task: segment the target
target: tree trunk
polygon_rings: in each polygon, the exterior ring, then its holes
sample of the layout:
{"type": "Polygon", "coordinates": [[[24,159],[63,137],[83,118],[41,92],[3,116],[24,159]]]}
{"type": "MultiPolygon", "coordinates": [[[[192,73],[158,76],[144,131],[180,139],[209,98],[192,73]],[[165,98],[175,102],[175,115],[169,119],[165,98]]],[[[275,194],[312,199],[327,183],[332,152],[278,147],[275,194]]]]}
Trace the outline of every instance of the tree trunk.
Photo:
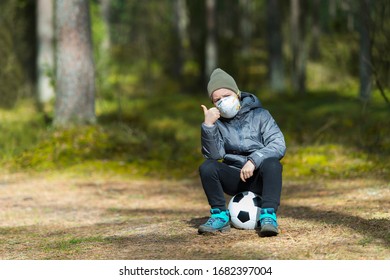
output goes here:
{"type": "Polygon", "coordinates": [[[252,38],[253,28],[253,24],[251,18],[253,6],[253,4],[251,0],[240,0],[239,3],[240,8],[241,12],[240,21],[240,30],[242,43],[241,46],[241,53],[242,57],[246,58],[249,57],[250,53],[250,47],[252,38]]]}
{"type": "Polygon", "coordinates": [[[300,0],[291,0],[291,25],[292,47],[292,85],[294,91],[300,94],[304,94],[306,91],[306,52],[303,23],[302,8],[300,0]]]}
{"type": "Polygon", "coordinates": [[[94,78],[94,68],[92,51],[91,32],[89,9],[89,0],[56,0],[57,50],[57,92],[55,118],[54,123],[58,126],[65,126],[71,124],[81,124],[92,123],[96,122],[94,96],[95,91],[94,78]]]}
{"type": "Polygon", "coordinates": [[[175,0],[174,4],[175,18],[175,30],[177,38],[177,46],[174,47],[177,48],[176,59],[175,65],[174,74],[176,78],[182,78],[184,65],[187,59],[188,47],[189,47],[188,24],[188,20],[187,11],[186,0],[175,0]]]}
{"type": "Polygon", "coordinates": [[[278,0],[267,0],[267,30],[268,40],[269,66],[269,74],[270,84],[271,90],[275,92],[279,92],[283,91],[285,87],[284,84],[283,54],[282,51],[282,40],[281,23],[280,10],[278,0]]]}
{"type": "Polygon", "coordinates": [[[102,17],[105,27],[105,35],[102,44],[102,50],[105,51],[109,51],[109,50],[111,46],[111,39],[110,24],[111,4],[111,0],[101,0],[101,13],[102,17]]]}
{"type": "Polygon", "coordinates": [[[320,42],[320,37],[321,33],[320,22],[321,0],[313,0],[312,7],[312,13],[311,38],[311,42],[310,55],[311,59],[315,60],[319,60],[320,58],[320,46],[319,48],[320,42]]]}
{"type": "Polygon", "coordinates": [[[217,66],[218,60],[218,55],[216,33],[216,10],[215,12],[216,0],[206,0],[207,27],[206,51],[205,61],[206,69],[205,73],[207,81],[212,72],[217,66]]]}
{"type": "Polygon", "coordinates": [[[359,61],[360,83],[360,96],[361,100],[366,102],[370,99],[372,86],[371,79],[372,72],[371,55],[371,51],[370,32],[369,28],[370,24],[370,0],[360,0],[360,40],[359,61]]]}
{"type": "Polygon", "coordinates": [[[54,47],[53,43],[54,35],[54,8],[53,4],[54,0],[37,0],[37,30],[38,52],[37,56],[38,92],[38,98],[39,102],[43,103],[48,101],[54,97],[54,89],[51,80],[50,74],[54,73],[54,47]]]}

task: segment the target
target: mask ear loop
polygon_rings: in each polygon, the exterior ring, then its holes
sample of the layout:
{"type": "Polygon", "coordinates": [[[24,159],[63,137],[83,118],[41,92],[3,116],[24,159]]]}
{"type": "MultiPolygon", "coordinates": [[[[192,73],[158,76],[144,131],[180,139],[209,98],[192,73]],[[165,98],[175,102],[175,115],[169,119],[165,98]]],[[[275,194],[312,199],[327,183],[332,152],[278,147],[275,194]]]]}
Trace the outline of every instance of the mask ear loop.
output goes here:
{"type": "Polygon", "coordinates": [[[239,90],[238,89],[237,94],[239,102],[239,111],[241,108],[241,91],[239,90]]]}

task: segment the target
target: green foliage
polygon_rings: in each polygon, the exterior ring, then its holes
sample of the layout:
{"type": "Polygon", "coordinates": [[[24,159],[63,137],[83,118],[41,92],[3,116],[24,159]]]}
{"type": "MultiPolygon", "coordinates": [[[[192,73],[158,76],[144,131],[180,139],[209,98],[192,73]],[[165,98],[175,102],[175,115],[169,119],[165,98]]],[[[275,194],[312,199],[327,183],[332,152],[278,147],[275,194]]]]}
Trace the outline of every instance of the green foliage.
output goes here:
{"type": "Polygon", "coordinates": [[[0,109],[0,153],[0,160],[7,160],[19,154],[24,150],[30,148],[40,140],[45,130],[45,126],[41,115],[37,113],[32,101],[30,100],[16,102],[14,110],[4,109],[0,109]]]}
{"type": "Polygon", "coordinates": [[[62,168],[81,161],[93,158],[101,158],[106,150],[109,149],[108,136],[98,127],[90,126],[88,127],[77,127],[54,131],[45,139],[44,139],[34,148],[21,154],[16,160],[16,164],[23,168],[27,168],[31,167],[35,169],[42,170],[57,168],[62,168]]]}
{"type": "Polygon", "coordinates": [[[319,91],[317,92],[310,92],[308,96],[302,97],[288,96],[281,98],[270,98],[270,102],[266,101],[272,112],[275,112],[278,121],[281,125],[283,130],[287,132],[286,137],[288,142],[293,145],[304,145],[330,143],[334,143],[356,148],[369,150],[373,152],[383,152],[389,150],[389,140],[388,136],[389,128],[385,123],[389,112],[387,105],[381,100],[372,103],[365,112],[364,109],[357,98],[353,98],[349,91],[342,95],[332,91],[319,91]],[[283,106],[278,104],[279,99],[283,106]]]}
{"type": "Polygon", "coordinates": [[[390,167],[388,161],[390,154],[390,127],[386,124],[389,114],[389,109],[383,101],[378,99],[370,104],[366,112],[357,99],[350,97],[350,91],[342,94],[329,91],[321,92],[312,92],[304,98],[299,98],[292,96],[283,98],[267,97],[263,100],[264,106],[269,108],[284,133],[288,148],[286,156],[283,160],[285,164],[284,174],[288,177],[303,177],[320,176],[340,178],[347,177],[358,177],[364,174],[388,177],[390,167]]]}
{"type": "MultiPolygon", "coordinates": [[[[333,34],[328,36],[324,36],[320,39],[321,49],[321,64],[332,70],[333,75],[331,81],[338,81],[341,77],[334,76],[340,72],[344,73],[343,77],[353,75],[351,76],[358,77],[359,75],[359,64],[355,62],[359,60],[358,52],[359,54],[359,45],[356,43],[359,42],[359,34],[356,32],[352,32],[348,34],[333,34]],[[351,42],[355,42],[355,44],[351,44],[351,42]]],[[[323,69],[327,69],[324,66],[323,69]]]]}
{"type": "MultiPolygon", "coordinates": [[[[60,171],[66,170],[86,174],[111,172],[136,176],[152,176],[175,177],[197,176],[197,168],[203,159],[200,153],[200,126],[203,116],[200,104],[210,105],[205,93],[194,89],[205,88],[203,77],[204,73],[205,7],[192,1],[187,1],[189,18],[187,49],[189,53],[183,64],[184,74],[178,78],[173,70],[177,56],[176,48],[178,43],[174,29],[175,23],[173,1],[112,1],[110,27],[102,17],[99,1],[91,1],[91,12],[97,80],[96,104],[98,125],[64,129],[55,129],[44,123],[42,115],[36,112],[33,101],[17,102],[22,85],[27,84],[22,62],[17,60],[18,55],[31,40],[16,46],[21,39],[10,32],[13,22],[18,22],[17,33],[26,34],[26,22],[14,12],[21,8],[26,14],[28,1],[2,2],[1,7],[10,9],[6,16],[0,18],[4,24],[0,29],[0,37],[2,44],[0,60],[4,66],[0,71],[1,87],[10,103],[0,102],[5,107],[15,106],[14,111],[0,110],[0,149],[3,164],[15,170],[60,171]],[[104,49],[105,39],[110,39],[110,49],[104,49]]],[[[352,30],[338,27],[329,23],[340,18],[326,20],[329,24],[327,32],[321,34],[320,45],[321,60],[308,63],[307,74],[308,94],[301,98],[288,93],[280,96],[271,96],[265,92],[268,54],[264,37],[265,8],[263,1],[255,1],[250,11],[257,16],[250,21],[255,24],[249,54],[241,57],[240,53],[241,43],[238,27],[240,11],[237,1],[218,1],[218,39],[220,43],[220,64],[236,77],[242,90],[256,91],[265,108],[269,109],[284,132],[289,151],[284,159],[286,177],[331,176],[363,176],[369,174],[384,176],[389,171],[390,129],[388,123],[389,111],[377,92],[373,93],[372,103],[363,108],[356,97],[358,91],[357,72],[358,34],[352,30]]],[[[386,55],[378,47],[385,49],[386,43],[383,32],[379,32],[374,54],[376,58],[383,53],[383,60],[387,61],[386,55]]],[[[288,63],[288,40],[285,40],[286,70],[288,63]]],[[[381,31],[388,29],[388,21],[377,21],[384,26],[381,31]]],[[[287,5],[282,8],[284,16],[290,12],[287,5]]],[[[53,113],[53,109],[44,109],[50,117],[53,113]]],[[[321,13],[329,13],[325,8],[321,13]]]]}
{"type": "MultiPolygon", "coordinates": [[[[116,100],[99,99],[97,103],[97,112],[99,125],[59,129],[47,128],[36,114],[32,105],[26,110],[27,103],[21,103],[14,113],[7,111],[1,111],[6,121],[2,125],[1,143],[6,143],[7,156],[2,163],[14,170],[55,171],[89,175],[98,174],[120,174],[130,176],[154,176],[167,178],[178,177],[196,177],[199,164],[203,161],[200,151],[200,124],[204,118],[199,104],[210,105],[206,96],[173,94],[150,96],[134,96],[122,99],[120,108],[116,100]],[[22,144],[17,150],[10,142],[20,140],[22,144]],[[23,109],[24,118],[17,118],[23,109]],[[18,122],[20,128],[11,130],[18,122]]],[[[377,176],[387,178],[390,170],[390,127],[386,125],[389,113],[385,104],[379,99],[371,104],[363,112],[359,101],[344,94],[325,91],[323,92],[311,92],[306,98],[298,98],[294,96],[271,96],[262,92],[258,93],[264,107],[269,110],[277,121],[285,136],[288,148],[286,156],[283,160],[285,178],[295,178],[329,177],[333,178],[377,176]]]]}
{"type": "Polygon", "coordinates": [[[42,124],[40,141],[21,152],[16,152],[9,162],[12,168],[18,170],[23,169],[40,171],[51,170],[62,170],[67,169],[87,173],[110,171],[133,175],[152,175],[168,177],[177,176],[195,172],[196,166],[200,162],[199,133],[199,125],[201,121],[201,112],[198,99],[194,99],[181,96],[169,95],[162,99],[150,99],[143,97],[124,102],[121,113],[117,112],[117,105],[115,101],[103,101],[97,105],[98,109],[100,125],[94,126],[73,127],[65,129],[50,129],[45,132],[42,124]]]}
{"type": "Polygon", "coordinates": [[[34,19],[28,11],[30,9],[34,9],[35,5],[34,1],[19,0],[15,1],[6,0],[0,2],[0,86],[0,107],[7,108],[12,108],[20,98],[31,95],[33,86],[32,79],[35,74],[34,55],[34,50],[35,46],[32,47],[26,39],[32,39],[34,28],[33,23],[34,19]]]}
{"type": "Polygon", "coordinates": [[[355,149],[339,145],[329,144],[320,145],[299,147],[293,147],[291,148],[283,161],[285,166],[284,171],[285,176],[290,177],[295,177],[299,178],[315,176],[321,176],[335,178],[343,178],[358,177],[373,170],[375,166],[375,160],[371,160],[369,156],[363,152],[356,151],[355,149]]]}

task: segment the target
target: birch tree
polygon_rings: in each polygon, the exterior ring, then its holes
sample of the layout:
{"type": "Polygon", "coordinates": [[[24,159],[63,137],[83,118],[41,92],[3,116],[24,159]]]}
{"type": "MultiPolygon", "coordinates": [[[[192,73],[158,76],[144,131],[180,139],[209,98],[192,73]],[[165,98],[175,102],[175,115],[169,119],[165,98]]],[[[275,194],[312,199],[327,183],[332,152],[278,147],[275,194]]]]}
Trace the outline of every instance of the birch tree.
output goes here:
{"type": "Polygon", "coordinates": [[[39,101],[43,103],[48,101],[55,96],[54,89],[51,80],[50,73],[54,73],[54,11],[53,0],[38,0],[37,3],[37,50],[37,54],[38,96],[39,101]]]}
{"type": "Polygon", "coordinates": [[[208,79],[212,72],[217,66],[218,60],[217,40],[216,27],[216,0],[206,0],[207,31],[206,46],[206,53],[205,60],[206,70],[205,72],[206,76],[206,80],[208,79]]]}

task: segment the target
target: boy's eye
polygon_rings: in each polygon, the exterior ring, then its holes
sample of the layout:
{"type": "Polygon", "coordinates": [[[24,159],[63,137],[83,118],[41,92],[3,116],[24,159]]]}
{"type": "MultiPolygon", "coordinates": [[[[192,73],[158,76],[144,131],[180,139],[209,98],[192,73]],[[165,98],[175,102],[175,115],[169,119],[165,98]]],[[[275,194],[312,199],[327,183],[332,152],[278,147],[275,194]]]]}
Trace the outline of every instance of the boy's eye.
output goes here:
{"type": "Polygon", "coordinates": [[[214,100],[213,99],[213,103],[216,103],[222,99],[230,96],[232,94],[227,93],[225,94],[224,94],[220,97],[219,97],[214,100]]]}

